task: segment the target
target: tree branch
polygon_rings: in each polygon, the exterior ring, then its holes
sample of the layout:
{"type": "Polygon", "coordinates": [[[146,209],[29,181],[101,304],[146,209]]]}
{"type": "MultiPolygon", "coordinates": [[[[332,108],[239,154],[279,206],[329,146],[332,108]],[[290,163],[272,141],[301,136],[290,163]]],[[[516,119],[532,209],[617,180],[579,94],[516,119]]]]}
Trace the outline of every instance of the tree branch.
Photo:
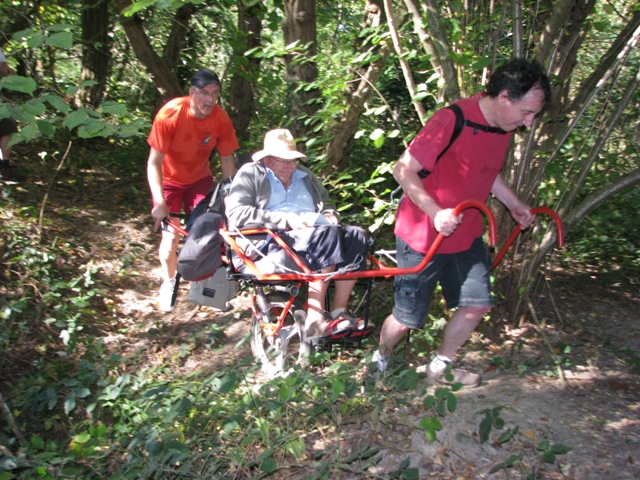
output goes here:
{"type": "MultiPolygon", "coordinates": [[[[441,57],[429,33],[424,29],[421,12],[415,0],[404,0],[405,4],[413,19],[414,31],[417,35],[425,51],[430,57],[430,61],[436,72],[438,72],[444,81],[444,90],[438,94],[437,102],[444,102],[445,98],[449,102],[454,102],[460,98],[460,90],[458,84],[457,74],[453,62],[449,56],[441,57]]],[[[449,51],[448,41],[447,36],[439,40],[445,51],[449,51]]],[[[436,10],[436,16],[438,15],[436,10]]]]}
{"type": "Polygon", "coordinates": [[[398,33],[393,8],[390,0],[384,0],[384,4],[388,27],[390,32],[393,44],[398,57],[408,90],[412,98],[412,102],[415,108],[422,125],[424,125],[426,121],[426,112],[420,100],[413,100],[416,94],[416,86],[414,78],[408,63],[404,57],[402,47],[398,33]]]}

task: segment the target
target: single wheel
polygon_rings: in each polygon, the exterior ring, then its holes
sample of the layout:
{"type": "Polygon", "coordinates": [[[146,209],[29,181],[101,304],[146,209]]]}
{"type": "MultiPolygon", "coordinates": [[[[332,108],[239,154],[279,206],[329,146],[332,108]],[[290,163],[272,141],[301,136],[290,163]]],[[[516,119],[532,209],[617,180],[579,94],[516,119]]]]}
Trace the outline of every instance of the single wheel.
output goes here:
{"type": "MultiPolygon", "coordinates": [[[[282,327],[275,335],[270,335],[270,328],[275,328],[280,314],[283,310],[289,298],[288,294],[277,292],[269,292],[265,297],[269,314],[269,323],[263,323],[263,320],[254,316],[251,328],[251,346],[253,354],[260,363],[264,371],[272,377],[286,373],[290,365],[300,362],[303,357],[309,354],[310,348],[301,337],[301,332],[303,332],[306,319],[306,312],[300,303],[296,299],[288,312],[282,327]]],[[[260,309],[256,306],[256,312],[260,309]]]]}

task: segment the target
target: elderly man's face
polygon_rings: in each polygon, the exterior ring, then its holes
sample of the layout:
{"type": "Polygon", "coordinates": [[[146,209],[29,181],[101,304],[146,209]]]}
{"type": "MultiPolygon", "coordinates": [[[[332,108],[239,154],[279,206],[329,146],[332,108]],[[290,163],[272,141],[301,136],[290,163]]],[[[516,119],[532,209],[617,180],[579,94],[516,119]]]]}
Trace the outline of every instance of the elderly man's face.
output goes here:
{"type": "Polygon", "coordinates": [[[210,84],[202,88],[195,87],[191,87],[189,91],[191,99],[190,105],[192,114],[198,119],[206,118],[212,111],[217,101],[220,90],[220,85],[210,84]]]}
{"type": "Polygon", "coordinates": [[[292,174],[297,169],[298,159],[293,160],[285,159],[273,156],[268,156],[263,159],[265,165],[273,171],[276,177],[286,186],[291,180],[292,174]]]}

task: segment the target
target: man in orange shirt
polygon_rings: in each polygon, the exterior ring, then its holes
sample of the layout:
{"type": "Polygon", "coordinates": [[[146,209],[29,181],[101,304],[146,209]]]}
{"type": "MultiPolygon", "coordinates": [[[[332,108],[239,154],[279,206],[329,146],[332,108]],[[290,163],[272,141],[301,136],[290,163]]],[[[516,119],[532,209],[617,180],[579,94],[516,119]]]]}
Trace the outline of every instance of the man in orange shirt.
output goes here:
{"type": "MultiPolygon", "coordinates": [[[[160,228],[165,218],[178,216],[183,208],[186,213],[191,213],[193,209],[215,184],[209,160],[214,148],[219,152],[222,178],[234,176],[236,169],[232,153],[239,147],[232,123],[228,115],[217,103],[221,85],[219,78],[213,71],[204,69],[196,72],[192,78],[188,96],[174,99],[163,106],[156,116],[148,140],[150,147],[147,169],[147,174],[153,202],[151,214],[155,222],[154,231],[160,228]]],[[[162,238],[159,249],[159,256],[163,271],[163,280],[159,297],[159,309],[167,312],[173,310],[172,299],[175,282],[179,236],[172,228],[162,230],[162,238]]]]}

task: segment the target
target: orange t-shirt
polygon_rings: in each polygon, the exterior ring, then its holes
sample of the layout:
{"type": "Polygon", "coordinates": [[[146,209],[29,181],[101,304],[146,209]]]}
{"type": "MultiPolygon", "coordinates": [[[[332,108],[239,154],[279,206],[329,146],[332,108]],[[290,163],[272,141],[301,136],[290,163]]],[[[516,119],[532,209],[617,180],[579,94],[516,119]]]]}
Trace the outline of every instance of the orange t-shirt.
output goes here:
{"type": "Polygon", "coordinates": [[[214,147],[218,150],[219,155],[224,156],[230,155],[239,147],[232,123],[227,113],[220,106],[215,105],[210,115],[203,119],[197,119],[191,114],[189,104],[191,98],[187,96],[174,99],[168,102],[157,114],[147,141],[151,147],[165,155],[162,166],[163,183],[178,185],[189,185],[212,174],[209,159],[214,147]]]}

